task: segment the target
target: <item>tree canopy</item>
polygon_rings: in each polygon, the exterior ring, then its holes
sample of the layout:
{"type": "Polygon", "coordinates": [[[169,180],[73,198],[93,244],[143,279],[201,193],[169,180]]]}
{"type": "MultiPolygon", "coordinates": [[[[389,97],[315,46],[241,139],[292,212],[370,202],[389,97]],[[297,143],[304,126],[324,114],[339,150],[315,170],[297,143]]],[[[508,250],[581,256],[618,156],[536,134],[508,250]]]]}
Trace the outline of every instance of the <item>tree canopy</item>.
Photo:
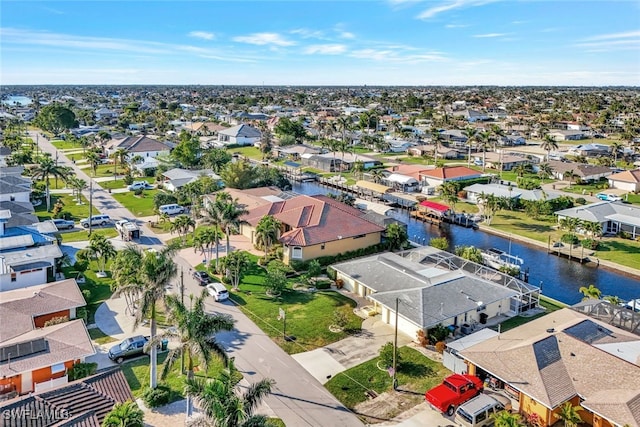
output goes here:
{"type": "Polygon", "coordinates": [[[57,103],[55,103],[42,107],[35,119],[34,123],[43,130],[51,132],[55,135],[58,135],[65,130],[70,129],[78,125],[75,114],[69,109],[57,103]]]}

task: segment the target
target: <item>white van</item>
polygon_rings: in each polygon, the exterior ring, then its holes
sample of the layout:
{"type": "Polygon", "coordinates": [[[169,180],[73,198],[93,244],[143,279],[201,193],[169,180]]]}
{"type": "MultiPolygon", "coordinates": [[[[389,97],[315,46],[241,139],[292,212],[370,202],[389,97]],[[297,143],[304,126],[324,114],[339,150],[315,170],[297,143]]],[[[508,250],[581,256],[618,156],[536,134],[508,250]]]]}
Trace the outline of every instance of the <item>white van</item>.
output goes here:
{"type": "Polygon", "coordinates": [[[454,420],[457,426],[472,427],[485,427],[494,425],[494,421],[492,415],[500,412],[504,410],[511,410],[511,404],[509,398],[499,395],[478,394],[478,396],[464,403],[457,408],[454,420]]]}
{"type": "Polygon", "coordinates": [[[185,213],[185,209],[184,207],[177,204],[166,204],[168,205],[163,205],[159,207],[159,211],[161,214],[165,213],[169,215],[181,214],[185,213]]]}

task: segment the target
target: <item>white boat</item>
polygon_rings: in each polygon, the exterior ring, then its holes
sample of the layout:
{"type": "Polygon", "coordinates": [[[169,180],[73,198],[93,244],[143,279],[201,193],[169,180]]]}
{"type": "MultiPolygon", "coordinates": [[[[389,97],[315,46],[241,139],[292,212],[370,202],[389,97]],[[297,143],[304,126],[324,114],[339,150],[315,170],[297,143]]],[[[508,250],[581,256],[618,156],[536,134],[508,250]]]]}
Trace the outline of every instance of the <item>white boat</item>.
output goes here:
{"type": "Polygon", "coordinates": [[[511,269],[515,269],[519,270],[523,264],[523,260],[516,256],[511,255],[501,250],[495,248],[491,248],[486,250],[481,251],[481,253],[484,264],[497,270],[503,267],[507,267],[511,269]]]}

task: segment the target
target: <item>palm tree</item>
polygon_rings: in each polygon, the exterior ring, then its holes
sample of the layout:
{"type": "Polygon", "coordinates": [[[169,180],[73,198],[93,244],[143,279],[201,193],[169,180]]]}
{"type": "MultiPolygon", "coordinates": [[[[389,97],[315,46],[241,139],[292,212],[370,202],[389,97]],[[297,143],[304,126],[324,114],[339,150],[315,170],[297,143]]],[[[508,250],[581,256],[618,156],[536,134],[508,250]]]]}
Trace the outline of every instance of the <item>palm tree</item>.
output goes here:
{"type": "Polygon", "coordinates": [[[609,302],[611,305],[616,306],[622,305],[623,301],[620,297],[611,295],[609,296],[605,296],[603,299],[609,302]]]}
{"type": "Polygon", "coordinates": [[[577,176],[572,168],[571,170],[568,170],[563,173],[563,179],[568,179],[569,181],[569,183],[570,187],[573,183],[573,179],[577,177],[577,176]]]}
{"type": "Polygon", "coordinates": [[[439,187],[439,191],[442,198],[446,203],[450,206],[452,213],[455,213],[455,206],[458,201],[458,194],[457,196],[458,191],[457,187],[455,183],[450,181],[446,181],[439,187]]]}
{"type": "Polygon", "coordinates": [[[347,131],[351,130],[352,124],[352,122],[351,117],[347,116],[339,116],[336,121],[338,129],[341,131],[342,137],[342,141],[345,145],[346,143],[346,135],[347,131]]]}
{"type": "Polygon", "coordinates": [[[94,258],[98,260],[100,271],[97,277],[106,277],[105,268],[108,260],[116,256],[116,251],[112,243],[102,234],[92,234],[89,239],[90,245],[86,248],[94,258]]]}
{"type": "Polygon", "coordinates": [[[478,133],[476,129],[472,127],[468,126],[462,132],[462,133],[467,139],[466,143],[468,146],[468,167],[470,167],[471,159],[471,149],[473,144],[476,140],[477,134],[478,133]]]}
{"type": "MultiPolygon", "coordinates": [[[[169,319],[175,328],[167,331],[156,338],[155,342],[151,342],[147,345],[156,347],[163,339],[177,339],[179,346],[169,351],[161,375],[163,380],[167,377],[175,361],[185,355],[187,356],[187,381],[194,379],[194,366],[196,361],[200,363],[204,371],[207,371],[212,355],[216,355],[227,364],[229,360],[224,347],[216,341],[215,334],[221,331],[231,331],[234,326],[234,321],[229,315],[208,313],[205,309],[205,302],[208,295],[207,291],[203,290],[200,296],[196,298],[191,295],[189,308],[182,302],[180,297],[176,295],[167,295],[165,304],[169,314],[169,319]]],[[[187,417],[191,416],[192,411],[191,396],[187,394],[187,417]]]]}
{"type": "Polygon", "coordinates": [[[364,167],[364,162],[360,160],[354,162],[353,169],[354,175],[357,177],[361,177],[364,172],[365,168],[364,167]]]}
{"type": "Polygon", "coordinates": [[[379,169],[374,169],[371,171],[371,175],[374,183],[380,183],[384,177],[384,169],[377,168],[379,169]]]}
{"type": "Polygon", "coordinates": [[[255,233],[256,235],[256,243],[263,246],[265,253],[265,261],[267,258],[270,247],[277,239],[281,226],[281,222],[272,216],[266,215],[261,218],[256,227],[255,233]]]}
{"type": "Polygon", "coordinates": [[[486,166],[486,151],[490,144],[491,140],[491,132],[487,131],[483,131],[478,134],[477,138],[479,139],[482,151],[483,157],[483,161],[482,170],[484,173],[486,166]]]}
{"type": "Polygon", "coordinates": [[[602,236],[602,225],[600,222],[596,221],[582,221],[582,228],[593,237],[598,237],[602,236]]]}
{"type": "Polygon", "coordinates": [[[204,224],[212,225],[216,231],[215,251],[216,257],[216,262],[215,267],[217,272],[219,267],[219,245],[220,231],[222,224],[222,208],[225,204],[223,194],[228,196],[228,193],[220,192],[216,196],[216,201],[208,203],[205,209],[205,214],[202,220],[204,224]]]}
{"type": "Polygon", "coordinates": [[[116,403],[111,411],[107,413],[102,423],[102,427],[144,427],[144,413],[134,401],[127,401],[122,403],[116,403]]]}
{"type": "Polygon", "coordinates": [[[229,199],[222,202],[220,213],[221,225],[225,232],[226,238],[226,251],[228,256],[230,249],[230,239],[229,237],[232,232],[238,232],[241,225],[245,222],[241,219],[243,215],[249,214],[247,210],[241,207],[237,200],[233,200],[229,199]]]}
{"type": "Polygon", "coordinates": [[[77,203],[81,205],[81,199],[82,191],[87,190],[88,186],[85,180],[78,178],[74,176],[70,176],[67,181],[68,183],[72,188],[74,192],[77,197],[77,203]]]}
{"type": "Polygon", "coordinates": [[[601,297],[602,292],[596,287],[592,284],[591,284],[587,287],[583,286],[579,288],[579,292],[584,295],[583,296],[583,300],[594,299],[600,299],[601,297]]]}
{"type": "Polygon", "coordinates": [[[612,153],[614,156],[614,167],[617,163],[617,159],[619,151],[623,148],[623,144],[619,142],[615,141],[610,144],[610,145],[612,153]]]}
{"type": "Polygon", "coordinates": [[[50,177],[60,178],[66,181],[66,176],[63,167],[57,165],[55,161],[50,157],[43,157],[32,171],[32,178],[36,180],[45,180],[45,188],[47,211],[49,212],[51,207],[50,192],[50,177]]]}
{"type": "Polygon", "coordinates": [[[122,148],[118,149],[112,153],[110,157],[114,160],[114,180],[116,180],[117,175],[117,166],[119,162],[122,167],[127,161],[128,157],[129,154],[127,150],[122,148]]]}
{"type": "Polygon", "coordinates": [[[126,310],[133,315],[135,314],[134,305],[137,300],[142,289],[143,285],[140,279],[139,271],[142,264],[143,254],[137,246],[129,245],[124,249],[117,252],[112,267],[112,278],[114,279],[111,287],[115,297],[124,296],[126,305],[126,310]]]}
{"type": "Polygon", "coordinates": [[[430,131],[432,141],[434,145],[434,164],[438,164],[438,151],[440,147],[441,149],[444,139],[444,138],[437,128],[433,127],[430,131]]]}
{"type": "Polygon", "coordinates": [[[408,241],[408,237],[406,228],[396,223],[392,223],[386,227],[385,236],[387,243],[388,250],[392,251],[398,249],[402,249],[407,242],[408,241]]]}
{"type": "Polygon", "coordinates": [[[86,153],[86,157],[87,161],[90,165],[93,173],[93,176],[95,176],[97,172],[97,167],[101,162],[101,160],[99,154],[95,151],[91,150],[86,153]]]}
{"type": "MultiPolygon", "coordinates": [[[[134,330],[146,319],[150,319],[150,341],[155,342],[157,331],[157,312],[156,307],[158,302],[164,300],[166,294],[165,289],[175,277],[177,273],[177,267],[172,258],[174,254],[171,248],[166,247],[157,252],[148,251],[144,254],[140,268],[139,273],[140,280],[143,285],[138,302],[138,307],[134,323],[134,330]]],[[[153,344],[150,348],[150,387],[154,390],[157,386],[157,346],[153,344]]]]}
{"type": "Polygon", "coordinates": [[[539,165],[538,171],[538,175],[542,180],[547,179],[553,175],[553,168],[547,163],[543,163],[539,165]]]}
{"type": "Polygon", "coordinates": [[[217,245],[221,236],[221,231],[217,228],[204,228],[199,230],[195,235],[193,240],[194,244],[194,250],[201,249],[205,256],[205,264],[210,260],[211,256],[211,251],[212,247],[217,245]]]}
{"type": "Polygon", "coordinates": [[[243,251],[236,251],[229,253],[222,259],[222,266],[225,270],[234,290],[239,289],[239,284],[246,270],[250,263],[249,258],[247,253],[243,251]]]}
{"type": "Polygon", "coordinates": [[[547,152],[546,159],[547,163],[549,160],[550,152],[553,150],[557,150],[558,148],[558,144],[556,140],[550,135],[546,134],[541,145],[541,148],[547,152]]]}
{"type": "Polygon", "coordinates": [[[582,410],[583,408],[579,406],[573,406],[571,402],[566,402],[561,408],[559,412],[554,414],[556,418],[557,418],[563,421],[565,427],[577,427],[578,424],[582,422],[582,420],[578,413],[578,412],[582,410]]]}
{"type": "Polygon", "coordinates": [[[171,232],[173,233],[174,231],[178,233],[178,235],[182,237],[182,244],[184,245],[186,242],[186,236],[191,228],[192,229],[195,230],[196,223],[192,217],[188,215],[180,215],[176,217],[171,226],[171,232]]]}
{"type": "Polygon", "coordinates": [[[274,384],[273,380],[266,378],[257,383],[251,384],[242,394],[237,386],[242,377],[237,371],[231,358],[227,369],[223,370],[216,379],[211,380],[201,379],[187,379],[185,391],[189,394],[194,396],[210,425],[217,427],[256,427],[267,426],[267,417],[254,413],[258,405],[271,391],[274,384]]]}

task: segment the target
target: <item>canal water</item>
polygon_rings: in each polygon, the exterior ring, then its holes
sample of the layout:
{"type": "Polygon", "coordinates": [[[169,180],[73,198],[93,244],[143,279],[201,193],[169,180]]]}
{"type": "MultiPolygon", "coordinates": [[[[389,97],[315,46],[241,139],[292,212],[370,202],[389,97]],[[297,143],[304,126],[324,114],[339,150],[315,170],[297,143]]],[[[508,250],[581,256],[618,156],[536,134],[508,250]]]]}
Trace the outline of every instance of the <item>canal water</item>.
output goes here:
{"type": "Polygon", "coordinates": [[[1,102],[4,104],[10,106],[27,106],[31,104],[32,100],[29,98],[25,96],[13,95],[15,96],[9,96],[1,102]]]}
{"type": "MultiPolygon", "coordinates": [[[[483,249],[496,248],[521,258],[525,261],[523,268],[529,270],[529,283],[540,286],[543,294],[568,304],[575,304],[583,298],[578,288],[592,284],[602,291],[603,295],[615,295],[624,300],[640,298],[640,278],[598,266],[594,263],[583,264],[553,255],[548,254],[545,249],[526,245],[513,240],[469,228],[446,224],[444,228],[411,219],[406,210],[396,210],[391,215],[408,225],[408,233],[410,240],[420,243],[427,244],[432,237],[445,237],[449,240],[451,249],[461,245],[470,245],[483,249]]],[[[302,194],[313,195],[317,194],[338,193],[339,191],[330,189],[313,182],[293,184],[293,191],[302,194]]],[[[638,264],[640,268],[640,254],[638,254],[638,264]]]]}

